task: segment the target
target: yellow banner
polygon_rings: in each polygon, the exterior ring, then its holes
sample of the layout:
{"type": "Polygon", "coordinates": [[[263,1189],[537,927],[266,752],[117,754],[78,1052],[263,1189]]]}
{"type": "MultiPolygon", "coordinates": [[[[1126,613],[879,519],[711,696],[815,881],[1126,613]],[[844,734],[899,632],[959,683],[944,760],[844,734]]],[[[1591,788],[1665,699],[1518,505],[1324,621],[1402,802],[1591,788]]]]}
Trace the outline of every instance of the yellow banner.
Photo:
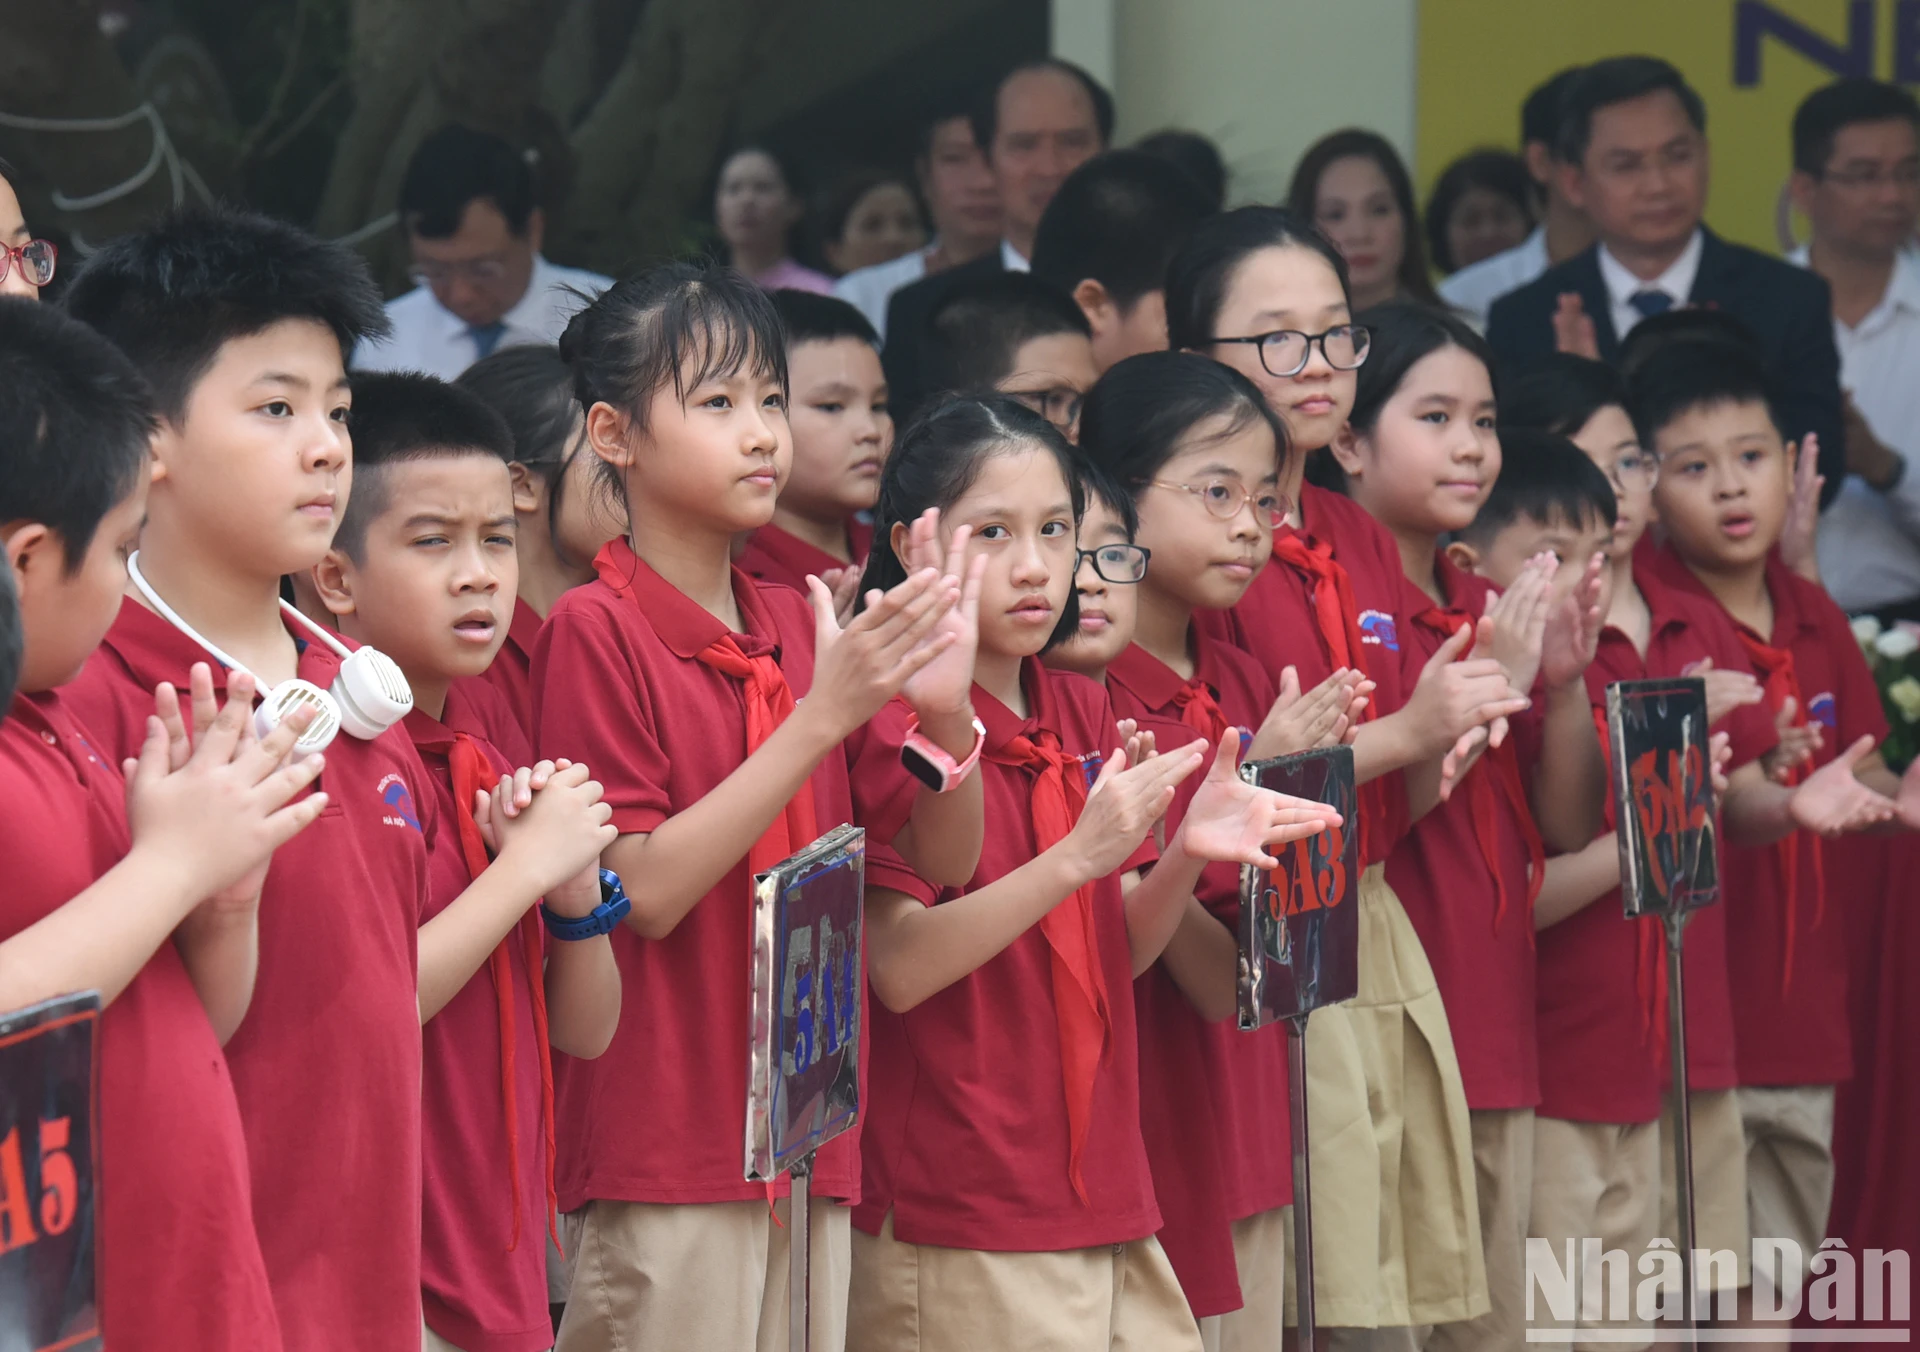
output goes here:
{"type": "Polygon", "coordinates": [[[1806,94],[1842,75],[1866,75],[1920,84],[1920,0],[1421,0],[1418,24],[1417,170],[1423,198],[1437,176],[1457,155],[1479,146],[1516,147],[1521,103],[1539,83],[1565,67],[1623,53],[1656,55],[1677,66],[1706,102],[1712,162],[1708,222],[1720,235],[1772,251],[1804,236],[1804,224],[1790,217],[1783,194],[1791,164],[1792,113],[1806,94]]]}

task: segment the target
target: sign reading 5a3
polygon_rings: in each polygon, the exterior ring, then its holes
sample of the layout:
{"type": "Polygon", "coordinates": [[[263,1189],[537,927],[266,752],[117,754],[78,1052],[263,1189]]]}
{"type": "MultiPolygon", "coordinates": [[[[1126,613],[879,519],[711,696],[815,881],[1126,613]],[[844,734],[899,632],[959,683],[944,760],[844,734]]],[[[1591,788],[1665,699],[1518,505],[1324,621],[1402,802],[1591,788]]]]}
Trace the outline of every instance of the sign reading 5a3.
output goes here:
{"type": "Polygon", "coordinates": [[[1543,4],[1536,0],[1422,0],[1418,20],[1417,174],[1427,188],[1452,159],[1474,147],[1516,145],[1520,104],[1537,85],[1566,67],[1624,54],[1653,54],[1675,64],[1707,103],[1712,185],[1706,222],[1726,238],[1770,251],[1784,247],[1795,228],[1781,204],[1791,165],[1790,127],[1794,110],[1811,91],[1846,74],[1920,84],[1920,0],[1608,0],[1601,4],[1543,4]]]}
{"type": "Polygon", "coordinates": [[[53,1000],[0,1018],[0,1347],[49,1352],[100,1347],[96,1296],[97,1180],[94,1104],[99,998],[92,993],[53,1000]]]}

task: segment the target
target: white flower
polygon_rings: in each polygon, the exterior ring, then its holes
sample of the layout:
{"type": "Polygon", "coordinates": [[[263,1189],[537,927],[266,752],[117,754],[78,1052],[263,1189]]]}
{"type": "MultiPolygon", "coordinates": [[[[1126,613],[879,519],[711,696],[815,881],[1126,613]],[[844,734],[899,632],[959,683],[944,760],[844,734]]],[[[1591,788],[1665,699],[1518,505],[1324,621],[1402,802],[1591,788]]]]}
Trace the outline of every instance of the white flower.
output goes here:
{"type": "Polygon", "coordinates": [[[1882,634],[1882,627],[1878,620],[1871,616],[1861,616],[1850,620],[1850,626],[1857,642],[1864,648],[1870,648],[1882,634]]]}
{"type": "Polygon", "coordinates": [[[1920,680],[1908,675],[1888,686],[1886,694],[1908,723],[1920,722],[1920,680]]]}
{"type": "Polygon", "coordinates": [[[1897,627],[1881,633],[1873,642],[1875,651],[1882,657],[1892,661],[1900,661],[1920,650],[1920,638],[1904,628],[1897,627]]]}

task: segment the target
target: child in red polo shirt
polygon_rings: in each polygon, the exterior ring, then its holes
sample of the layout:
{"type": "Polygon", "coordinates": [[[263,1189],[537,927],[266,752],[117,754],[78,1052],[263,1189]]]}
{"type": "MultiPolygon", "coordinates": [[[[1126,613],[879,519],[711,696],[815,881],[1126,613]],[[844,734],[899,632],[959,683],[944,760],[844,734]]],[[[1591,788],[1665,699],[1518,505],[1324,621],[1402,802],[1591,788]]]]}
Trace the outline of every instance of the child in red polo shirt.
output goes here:
{"type": "Polygon", "coordinates": [[[1099,375],[1088,320],[1071,296],[1027,273],[1001,273],[973,280],[953,289],[929,317],[923,374],[928,393],[999,391],[1045,417],[1070,441],[1077,440],[1080,405],[1099,375]]]}
{"type": "MultiPolygon", "coordinates": [[[[1897,780],[1873,748],[1886,729],[1878,694],[1843,613],[1819,588],[1793,575],[1773,553],[1786,513],[1793,452],[1780,434],[1758,362],[1730,341],[1671,342],[1635,374],[1631,392],[1641,439],[1660,459],[1655,501],[1668,538],[1654,565],[1665,582],[1722,608],[1760,679],[1772,716],[1791,708],[1819,734],[1811,771],[1795,769],[1799,787],[1786,802],[1795,830],[1771,846],[1727,850],[1725,891],[1750,909],[1727,933],[1740,1103],[1746,1139],[1748,1218],[1754,1237],[1791,1239],[1809,1256],[1823,1239],[1832,1189],[1831,1124],[1833,1085],[1849,1067],[1844,922],[1825,884],[1828,851],[1820,837],[1886,823],[1920,827],[1920,771],[1897,780]]],[[[1801,1277],[1790,1257],[1785,1271],[1754,1276],[1796,1291],[1801,1277]]]]}
{"type": "Polygon", "coordinates": [[[506,699],[530,748],[532,735],[530,666],[535,637],[546,614],[564,592],[593,579],[593,559],[602,545],[620,531],[618,506],[595,480],[593,456],[586,451],[580,409],[574,398],[573,373],[552,345],[513,345],[499,349],[467,369],[455,383],[488,403],[505,421],[513,436],[512,465],[518,593],[502,647],[478,680],[495,687],[506,699]]]}
{"type": "Polygon", "coordinates": [[[771,294],[785,329],[792,396],[789,409],[793,466],[778,492],[773,520],[753,533],[735,562],[752,577],[786,584],[805,594],[807,575],[820,576],[843,602],[851,600],[871,542],[870,514],[893,433],[886,379],[880,363],[878,335],[858,309],[834,297],[783,288],[771,294]]]}
{"type": "MultiPolygon", "coordinates": [[[[1197,611],[1230,609],[1270,557],[1272,530],[1286,512],[1277,488],[1285,431],[1250,382],[1231,369],[1195,354],[1156,352],[1121,360],[1095,387],[1084,410],[1082,446],[1098,483],[1110,478],[1137,521],[1145,573],[1138,586],[1136,639],[1105,668],[1105,683],[1116,712],[1173,746],[1198,733],[1212,740],[1235,728],[1255,729],[1247,755],[1256,760],[1342,742],[1356,723],[1372,687],[1350,671],[1331,676],[1303,700],[1293,671],[1285,672],[1289,697],[1278,700],[1274,680],[1247,654],[1195,627],[1197,611]]],[[[1167,953],[1135,983],[1140,1030],[1143,1129],[1164,1223],[1159,1237],[1213,1348],[1276,1348],[1282,1336],[1292,1195],[1285,1029],[1278,1024],[1247,1034],[1235,1028],[1239,869],[1219,863],[1206,868],[1167,953]]],[[[1190,780],[1176,798],[1167,826],[1176,829],[1196,785],[1190,780]]]]}
{"type": "MultiPolygon", "coordinates": [[[[245,1006],[258,921],[260,876],[271,853],[329,808],[323,792],[286,805],[320,771],[320,756],[279,767],[301,724],[285,724],[261,743],[250,732],[251,679],[240,678],[216,718],[211,678],[203,664],[190,669],[196,734],[190,756],[174,686],[149,699],[126,776],[61,697],[113,622],[126,579],[125,560],[146,510],[152,411],[147,386],[113,346],[49,306],[0,298],[0,490],[8,585],[0,611],[7,716],[0,724],[0,848],[9,876],[0,894],[0,1008],[13,1010],[71,991],[97,990],[105,1002],[98,1053],[98,1292],[103,1335],[117,1349],[277,1349],[283,1345],[254,1222],[241,1121],[221,1044],[245,1006]],[[202,999],[238,988],[238,1001],[202,999]]],[[[28,1246],[58,1208],[21,1206],[29,1228],[10,1232],[10,1247],[28,1246]]]]}
{"type": "Polygon", "coordinates": [[[1270,675],[1293,666],[1306,689],[1351,669],[1376,683],[1353,744],[1360,795],[1360,976],[1356,1000],[1317,1012],[1307,1031],[1315,1197],[1316,1312],[1322,1326],[1365,1329],[1428,1325],[1467,1318],[1486,1309],[1467,1109],[1444,1006],[1418,937],[1385,877],[1385,860],[1411,821],[1438,802],[1442,779],[1484,723],[1525,709],[1496,660],[1460,658],[1471,636],[1461,634],[1430,660],[1402,640],[1413,623],[1394,537],[1351,499],[1304,482],[1304,466],[1325,449],[1348,420],[1370,337],[1354,320],[1343,258],[1318,230],[1281,208],[1246,207],[1202,221],[1168,269],[1166,296],[1171,346],[1208,355],[1253,380],[1289,434],[1279,487],[1295,508],[1274,534],[1273,557],[1231,612],[1199,612],[1202,627],[1252,655],[1270,675]]]}
{"type": "Polygon", "coordinates": [[[326,560],[315,571],[316,590],[345,633],[390,655],[405,673],[415,701],[405,725],[426,766],[445,828],[430,843],[431,898],[419,942],[424,1084],[422,1285],[427,1347],[435,1352],[532,1352],[552,1346],[544,1239],[552,1220],[552,1099],[548,1044],[571,1056],[593,1058],[605,1050],[619,1017],[620,978],[604,931],[572,932],[601,902],[598,855],[616,834],[584,765],[535,765],[501,693],[476,679],[505,638],[516,564],[510,430],[475,395],[422,374],[359,375],[354,384],[354,492],[326,560]]]}
{"type": "MultiPolygon", "coordinates": [[[[1224,732],[1210,772],[1159,852],[1147,837],[1213,740],[1194,740],[1130,768],[1106,693],[1078,676],[1049,671],[1037,654],[1075,629],[1073,578],[1082,492],[1071,448],[1042,418],[1004,397],[961,397],[936,406],[902,436],[883,479],[876,520],[891,549],[874,551],[865,581],[870,593],[902,576],[906,525],[929,508],[973,533],[988,561],[981,592],[973,700],[987,729],[982,775],[989,829],[979,868],[965,886],[942,886],[885,854],[869,866],[868,939],[875,1008],[872,1106],[863,1138],[864,1190],[857,1212],[848,1349],[1199,1347],[1199,1333],[1154,1235],[1162,1223],[1143,1143],[1133,980],[1152,966],[1182,923],[1207,859],[1267,866],[1266,844],[1310,835],[1336,820],[1330,810],[1252,789],[1234,776],[1239,733],[1224,732]]],[[[904,772],[877,761],[856,792],[881,804],[905,787],[904,772]]],[[[897,740],[886,711],[876,737],[897,740]]]]}
{"type": "MultiPolygon", "coordinates": [[[[733,271],[672,264],[616,285],[574,318],[562,343],[583,394],[589,443],[625,502],[631,532],[601,550],[597,580],[562,597],[543,628],[535,650],[536,745],[544,755],[588,761],[604,784],[619,837],[602,858],[625,882],[633,910],[612,941],[623,979],[622,1014],[611,1048],[595,1062],[555,1058],[560,1144],[555,1177],[575,1274],[557,1345],[569,1351],[650,1344],[695,1349],[777,1345],[787,1337],[786,1234],[764,1187],[743,1181],[749,1000],[750,877],[853,817],[843,741],[904,687],[926,735],[958,763],[979,745],[968,698],[973,645],[958,540],[948,574],[930,563],[841,629],[824,584],[811,580],[813,606],[787,586],[756,582],[729,565],[731,541],[770,520],[789,451],[781,325],[766,296],[733,271]]],[[[830,1347],[840,1341],[847,1279],[847,1210],[831,1203],[857,1197],[857,1138],[845,1135],[820,1150],[813,1178],[815,1336],[830,1347]]],[[[970,775],[951,792],[901,793],[896,846],[936,876],[965,878],[975,868],[981,836],[979,785],[970,775]]],[[[911,553],[933,555],[931,521],[916,523],[911,553]]]]}
{"type": "Polygon", "coordinates": [[[1489,355],[1477,334],[1449,314],[1413,305],[1386,305],[1365,313],[1372,341],[1350,422],[1333,447],[1356,500],[1393,532],[1400,549],[1414,622],[1406,638],[1428,657],[1467,630],[1500,661],[1514,690],[1540,690],[1530,736],[1490,737],[1470,770],[1394,851],[1386,869],[1431,959],[1448,1015],[1471,1115],[1479,1214],[1491,1309],[1484,1317],[1443,1325],[1434,1336],[1441,1347],[1517,1346],[1522,1341],[1526,1287],[1523,1258],[1531,1188],[1533,1110],[1539,1099],[1532,903],[1544,874],[1545,836],[1561,849],[1585,845],[1599,825],[1606,778],[1583,676],[1599,634],[1601,558],[1574,561],[1567,569],[1578,585],[1549,589],[1557,563],[1550,554],[1528,562],[1505,593],[1496,594],[1435,549],[1441,535],[1470,526],[1501,468],[1489,355]]]}
{"type": "MultiPolygon", "coordinates": [[[[139,564],[155,602],[130,598],[71,696],[86,724],[112,756],[128,755],[142,740],[152,687],[214,657],[216,685],[243,668],[270,689],[296,677],[327,691],[343,659],[280,611],[279,579],[325,557],[351,477],[345,354],[353,342],[386,327],[378,291],[357,255],[265,217],[223,210],[178,214],[106,245],[68,289],[69,310],[117,342],[154,385],[161,419],[139,564]]],[[[343,729],[326,748],[327,812],[273,858],[260,903],[258,981],[245,1023],[226,1048],[250,1154],[255,1221],[288,1348],[416,1352],[419,1344],[420,1016],[416,988],[416,938],[427,895],[427,836],[437,823],[418,757],[402,729],[391,727],[368,740],[343,729]]]]}

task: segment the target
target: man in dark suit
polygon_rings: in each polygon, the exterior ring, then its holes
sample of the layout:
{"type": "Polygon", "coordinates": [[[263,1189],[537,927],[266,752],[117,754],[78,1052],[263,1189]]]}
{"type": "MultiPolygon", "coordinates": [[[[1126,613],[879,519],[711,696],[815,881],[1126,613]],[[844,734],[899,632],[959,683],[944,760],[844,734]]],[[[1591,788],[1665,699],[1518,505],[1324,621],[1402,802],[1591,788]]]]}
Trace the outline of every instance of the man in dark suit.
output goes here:
{"type": "Polygon", "coordinates": [[[1839,372],[1827,283],[1812,272],[1718,238],[1700,224],[1706,200],[1708,160],[1704,104],[1675,68],[1657,58],[1632,56],[1607,59],[1586,68],[1566,91],[1559,172],[1564,193],[1593,221],[1598,242],[1493,304],[1486,333],[1505,373],[1529,371],[1555,350],[1585,352],[1613,362],[1627,333],[1644,318],[1686,305],[1717,309],[1742,322],[1758,341],[1776,404],[1793,438],[1817,433],[1820,472],[1826,476],[1825,502],[1837,492],[1846,472],[1839,372]]]}
{"type": "Polygon", "coordinates": [[[1051,59],[1022,66],[1009,73],[973,114],[974,132],[998,184],[1004,215],[1004,237],[999,247],[972,261],[925,278],[894,293],[889,303],[883,359],[896,417],[905,418],[926,394],[922,355],[928,321],[940,300],[955,286],[1007,270],[1027,271],[1041,214],[1069,174],[1109,144],[1115,111],[1110,93],[1078,65],[1051,59]]]}

